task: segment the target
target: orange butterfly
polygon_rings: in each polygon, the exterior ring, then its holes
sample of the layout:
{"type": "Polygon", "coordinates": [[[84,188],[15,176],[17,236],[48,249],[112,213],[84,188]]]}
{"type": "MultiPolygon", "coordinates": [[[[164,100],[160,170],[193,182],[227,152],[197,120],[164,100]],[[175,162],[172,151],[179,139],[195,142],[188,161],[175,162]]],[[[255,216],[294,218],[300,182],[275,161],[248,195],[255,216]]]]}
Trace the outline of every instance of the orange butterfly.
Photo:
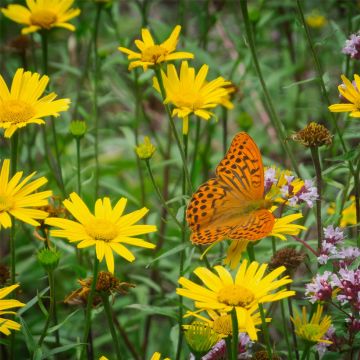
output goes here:
{"type": "Polygon", "coordinates": [[[251,137],[246,132],[240,132],[235,136],[227,153],[216,169],[216,177],[205,182],[193,195],[186,212],[187,221],[192,231],[191,239],[194,244],[208,244],[227,238],[235,240],[244,240],[253,241],[258,240],[266,236],[272,231],[275,219],[272,213],[268,210],[272,203],[264,198],[264,171],[260,151],[251,137]]]}

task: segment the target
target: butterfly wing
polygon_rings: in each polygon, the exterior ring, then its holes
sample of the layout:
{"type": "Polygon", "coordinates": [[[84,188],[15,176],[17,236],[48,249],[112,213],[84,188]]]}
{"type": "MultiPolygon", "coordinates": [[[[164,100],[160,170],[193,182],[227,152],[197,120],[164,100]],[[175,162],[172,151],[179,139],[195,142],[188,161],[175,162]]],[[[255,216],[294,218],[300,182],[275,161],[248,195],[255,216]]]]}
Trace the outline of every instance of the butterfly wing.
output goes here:
{"type": "Polygon", "coordinates": [[[240,201],[243,199],[255,200],[262,199],[264,195],[264,171],[260,152],[257,146],[250,136],[244,132],[239,132],[234,138],[229,149],[224,158],[217,167],[216,171],[216,175],[234,191],[234,195],[240,201]]]}
{"type": "Polygon", "coordinates": [[[187,209],[186,217],[192,232],[191,240],[197,244],[205,244],[228,238],[236,238],[241,235],[247,240],[257,240],[267,235],[271,230],[274,222],[273,215],[267,210],[246,210],[254,201],[263,199],[264,187],[264,179],[263,168],[260,151],[250,136],[242,132],[235,136],[227,153],[216,169],[216,178],[208,181],[199,187],[193,196],[187,209]]]}

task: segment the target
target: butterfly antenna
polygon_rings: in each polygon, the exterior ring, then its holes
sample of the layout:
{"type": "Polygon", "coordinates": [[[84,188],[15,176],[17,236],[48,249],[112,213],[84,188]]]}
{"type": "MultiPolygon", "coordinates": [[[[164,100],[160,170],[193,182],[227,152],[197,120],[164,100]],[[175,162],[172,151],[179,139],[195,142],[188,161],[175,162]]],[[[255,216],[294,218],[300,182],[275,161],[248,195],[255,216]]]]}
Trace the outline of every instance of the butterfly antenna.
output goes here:
{"type": "Polygon", "coordinates": [[[208,251],[212,249],[215,245],[221,241],[223,240],[219,240],[213,243],[208,247],[206,249],[202,254],[200,257],[200,260],[203,260],[204,256],[206,255],[208,251]]]}

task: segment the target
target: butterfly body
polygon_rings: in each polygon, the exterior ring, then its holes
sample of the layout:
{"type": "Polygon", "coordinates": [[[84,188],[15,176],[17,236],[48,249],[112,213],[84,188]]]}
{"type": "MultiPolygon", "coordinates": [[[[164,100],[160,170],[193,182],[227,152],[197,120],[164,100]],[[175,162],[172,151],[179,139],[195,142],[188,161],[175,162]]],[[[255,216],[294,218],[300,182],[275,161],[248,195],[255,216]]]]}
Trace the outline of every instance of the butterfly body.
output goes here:
{"type": "Polygon", "coordinates": [[[207,181],[194,193],[187,209],[187,221],[192,231],[191,241],[196,244],[207,244],[227,238],[234,239],[258,240],[271,232],[274,222],[274,217],[269,210],[272,203],[264,198],[264,172],[260,153],[255,143],[248,134],[241,132],[235,136],[227,153],[216,169],[216,177],[207,181]]]}

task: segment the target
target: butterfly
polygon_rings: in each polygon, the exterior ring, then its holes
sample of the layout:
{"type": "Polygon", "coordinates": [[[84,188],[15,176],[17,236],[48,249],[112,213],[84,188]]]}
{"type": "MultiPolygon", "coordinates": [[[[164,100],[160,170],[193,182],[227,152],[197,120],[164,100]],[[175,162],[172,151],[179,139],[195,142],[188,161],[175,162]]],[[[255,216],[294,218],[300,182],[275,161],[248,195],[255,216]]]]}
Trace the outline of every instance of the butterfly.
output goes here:
{"type": "Polygon", "coordinates": [[[272,203],[264,198],[264,170],[260,151],[251,137],[246,132],[240,132],[234,138],[224,158],[218,165],[216,169],[216,176],[201,185],[193,195],[187,208],[186,217],[188,224],[192,231],[191,240],[194,244],[207,244],[216,242],[224,239],[256,241],[268,235],[272,231],[275,219],[272,213],[268,210],[272,203]]]}

